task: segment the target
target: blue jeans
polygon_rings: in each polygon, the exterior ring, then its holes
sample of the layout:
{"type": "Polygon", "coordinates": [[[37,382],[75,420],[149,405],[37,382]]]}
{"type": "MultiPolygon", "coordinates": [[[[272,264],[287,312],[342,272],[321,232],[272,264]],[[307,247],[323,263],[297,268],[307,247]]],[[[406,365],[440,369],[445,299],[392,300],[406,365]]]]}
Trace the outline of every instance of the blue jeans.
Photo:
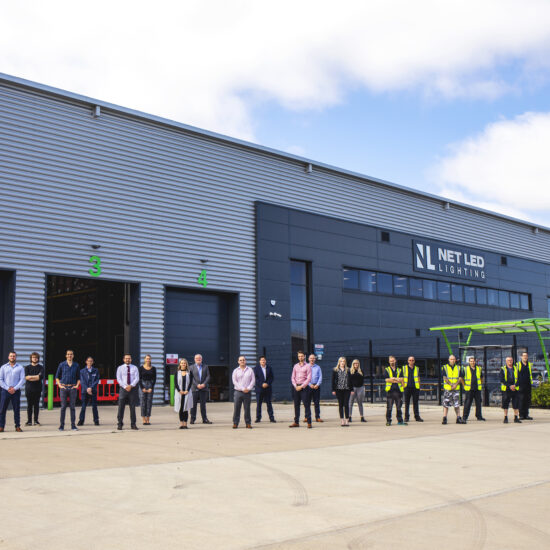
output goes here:
{"type": "Polygon", "coordinates": [[[13,407],[15,427],[20,427],[20,399],[21,391],[19,390],[15,391],[15,393],[11,394],[6,390],[2,388],[0,395],[0,427],[3,428],[5,427],[6,418],[6,414],[10,401],[13,407]]]}
{"type": "Polygon", "coordinates": [[[67,404],[67,398],[69,398],[69,402],[71,422],[71,427],[75,427],[76,423],[76,410],[75,410],[78,391],[75,387],[70,388],[61,388],[60,391],[61,406],[60,415],[60,428],[64,428],[65,420],[65,416],[67,404]]]}

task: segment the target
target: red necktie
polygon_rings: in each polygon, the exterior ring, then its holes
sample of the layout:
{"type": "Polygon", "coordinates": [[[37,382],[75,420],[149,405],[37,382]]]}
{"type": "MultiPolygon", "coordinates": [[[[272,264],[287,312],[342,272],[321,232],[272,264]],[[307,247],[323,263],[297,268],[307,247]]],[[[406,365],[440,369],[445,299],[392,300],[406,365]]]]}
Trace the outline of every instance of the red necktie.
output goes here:
{"type": "Polygon", "coordinates": [[[130,367],[128,364],[127,369],[127,384],[130,385],[131,383],[130,367]]]}

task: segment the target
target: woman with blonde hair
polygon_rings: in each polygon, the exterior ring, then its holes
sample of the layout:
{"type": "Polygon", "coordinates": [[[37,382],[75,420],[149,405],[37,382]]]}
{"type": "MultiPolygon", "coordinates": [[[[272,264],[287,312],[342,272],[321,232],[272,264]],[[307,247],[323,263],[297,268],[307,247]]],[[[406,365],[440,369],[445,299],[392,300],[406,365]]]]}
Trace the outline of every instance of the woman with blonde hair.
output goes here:
{"type": "Polygon", "coordinates": [[[189,367],[187,359],[183,358],[179,360],[178,369],[175,379],[174,410],[179,413],[180,425],[179,429],[187,429],[187,423],[189,415],[189,412],[193,406],[193,394],[191,390],[193,379],[193,374],[189,367]]]}
{"type": "Polygon", "coordinates": [[[357,401],[361,422],[366,422],[363,410],[363,403],[365,395],[364,378],[360,365],[359,359],[353,359],[350,371],[350,379],[352,390],[349,403],[349,422],[352,422],[353,403],[357,401]]]}
{"type": "Polygon", "coordinates": [[[349,405],[350,393],[352,390],[349,369],[347,365],[347,361],[345,357],[340,357],[336,366],[333,370],[332,377],[332,393],[337,396],[339,410],[339,414],[341,421],[341,426],[349,426],[349,405]]]}

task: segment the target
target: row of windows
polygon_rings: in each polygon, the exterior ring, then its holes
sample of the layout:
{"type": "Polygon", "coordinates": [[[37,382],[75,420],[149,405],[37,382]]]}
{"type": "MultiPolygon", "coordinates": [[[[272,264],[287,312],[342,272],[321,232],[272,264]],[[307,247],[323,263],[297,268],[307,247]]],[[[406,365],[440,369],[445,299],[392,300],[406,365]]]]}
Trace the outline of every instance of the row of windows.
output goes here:
{"type": "Polygon", "coordinates": [[[530,310],[530,295],[521,293],[432,280],[357,269],[343,268],[343,289],[360,290],[365,292],[399,296],[405,296],[433,300],[489,306],[510,309],[530,310]]]}

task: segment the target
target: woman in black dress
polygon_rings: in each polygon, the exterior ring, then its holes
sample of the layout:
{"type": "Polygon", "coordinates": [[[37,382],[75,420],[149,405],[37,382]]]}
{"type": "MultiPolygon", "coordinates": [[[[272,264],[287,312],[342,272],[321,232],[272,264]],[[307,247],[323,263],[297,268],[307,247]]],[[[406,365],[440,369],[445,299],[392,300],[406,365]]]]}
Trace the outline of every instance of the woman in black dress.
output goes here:
{"type": "Polygon", "coordinates": [[[332,377],[332,393],[337,396],[339,410],[339,414],[341,421],[341,426],[349,426],[349,400],[352,389],[349,370],[347,365],[347,361],[345,357],[340,357],[336,366],[333,370],[332,377]]]}

